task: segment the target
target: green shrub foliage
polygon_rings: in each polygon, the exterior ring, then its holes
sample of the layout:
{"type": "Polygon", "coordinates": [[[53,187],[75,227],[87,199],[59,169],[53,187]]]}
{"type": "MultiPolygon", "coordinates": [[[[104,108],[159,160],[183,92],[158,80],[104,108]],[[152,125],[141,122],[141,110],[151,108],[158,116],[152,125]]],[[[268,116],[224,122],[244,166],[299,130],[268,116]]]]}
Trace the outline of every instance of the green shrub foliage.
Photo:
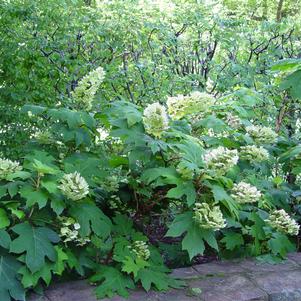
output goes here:
{"type": "Polygon", "coordinates": [[[1,52],[0,75],[3,80],[0,86],[1,106],[7,102],[9,106],[0,122],[7,126],[1,129],[0,187],[0,301],[25,300],[25,293],[32,289],[39,291],[59,277],[84,277],[97,284],[96,295],[100,298],[111,297],[117,294],[126,297],[129,289],[141,286],[147,291],[153,288],[160,290],[182,287],[185,283],[168,275],[170,271],[163,262],[172,257],[178,262],[189,264],[198,255],[216,254],[223,258],[255,256],[262,260],[275,262],[284,258],[288,252],[296,250],[301,209],[300,204],[300,136],[301,62],[297,53],[299,25],[291,28],[292,18],[298,19],[289,5],[275,9],[272,4],[260,11],[251,3],[243,10],[238,10],[240,1],[217,1],[220,5],[214,6],[196,1],[157,2],[153,1],[51,1],[5,1],[0,5],[4,12],[0,19],[4,32],[5,51],[1,52]],[[165,229],[166,244],[154,242],[142,225],[151,224],[153,216],[158,216],[165,229]],[[12,63],[10,48],[17,54],[12,63]],[[276,11],[276,22],[272,17],[276,11]]]}

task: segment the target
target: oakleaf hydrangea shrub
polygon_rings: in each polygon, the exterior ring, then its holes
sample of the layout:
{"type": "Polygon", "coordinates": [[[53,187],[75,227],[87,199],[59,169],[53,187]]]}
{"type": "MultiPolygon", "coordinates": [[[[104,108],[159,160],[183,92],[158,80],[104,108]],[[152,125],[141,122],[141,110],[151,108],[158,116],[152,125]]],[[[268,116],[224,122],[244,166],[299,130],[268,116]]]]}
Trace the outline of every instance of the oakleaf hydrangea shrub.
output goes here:
{"type": "Polygon", "coordinates": [[[72,105],[76,102],[78,106],[63,108],[51,108],[29,105],[22,110],[26,113],[31,112],[33,118],[42,119],[47,128],[47,135],[36,133],[28,144],[28,154],[18,162],[0,158],[0,183],[2,260],[15,267],[10,277],[15,288],[31,289],[41,285],[48,285],[54,276],[76,275],[87,278],[97,285],[95,292],[99,298],[111,297],[117,294],[128,296],[128,290],[141,285],[147,292],[151,287],[161,290],[181,287],[183,282],[171,277],[155,240],[149,240],[145,229],[153,216],[158,216],[173,249],[173,238],[180,246],[188,260],[193,260],[195,256],[215,253],[224,258],[250,256],[257,256],[276,261],[295,249],[295,240],[300,227],[293,218],[297,197],[288,181],[286,158],[297,156],[301,151],[295,148],[293,154],[281,151],[285,138],[283,133],[274,131],[268,121],[262,119],[262,113],[253,108],[257,98],[249,104],[243,103],[245,90],[232,92],[226,97],[217,97],[203,91],[191,91],[185,95],[167,96],[159,102],[139,106],[125,100],[101,101],[101,111],[96,110],[94,97],[104,76],[103,69],[99,67],[83,78],[74,91],[72,105]],[[37,252],[31,252],[36,245],[40,246],[37,252]],[[226,108],[231,114],[225,114],[226,108]]]}

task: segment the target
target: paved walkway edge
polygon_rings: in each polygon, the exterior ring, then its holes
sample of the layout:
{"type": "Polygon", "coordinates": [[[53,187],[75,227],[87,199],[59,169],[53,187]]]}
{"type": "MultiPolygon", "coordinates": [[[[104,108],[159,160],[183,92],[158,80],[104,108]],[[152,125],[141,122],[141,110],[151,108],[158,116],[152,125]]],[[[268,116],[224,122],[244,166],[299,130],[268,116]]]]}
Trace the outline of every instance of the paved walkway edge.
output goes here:
{"type": "MultiPolygon", "coordinates": [[[[238,260],[230,261],[218,261],[191,267],[176,269],[172,271],[172,276],[178,278],[185,279],[187,286],[185,289],[177,290],[171,290],[165,293],[152,291],[148,293],[141,290],[133,291],[127,300],[118,296],[108,299],[102,299],[106,301],[184,301],[273,301],[301,301],[301,253],[292,253],[288,255],[288,259],[282,263],[275,265],[259,262],[253,259],[238,260]]],[[[86,281],[74,281],[61,284],[57,284],[50,287],[46,290],[44,296],[33,295],[28,299],[31,301],[97,301],[93,291],[94,287],[89,285],[86,281]]]]}

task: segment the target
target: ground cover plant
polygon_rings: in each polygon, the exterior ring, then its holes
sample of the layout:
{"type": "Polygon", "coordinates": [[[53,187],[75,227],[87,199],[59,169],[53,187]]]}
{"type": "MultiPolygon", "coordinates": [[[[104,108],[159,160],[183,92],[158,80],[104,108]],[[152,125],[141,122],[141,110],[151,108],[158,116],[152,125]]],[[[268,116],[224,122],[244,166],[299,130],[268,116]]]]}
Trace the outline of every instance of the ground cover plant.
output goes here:
{"type": "Polygon", "coordinates": [[[300,195],[300,101],[301,97],[300,16],[294,5],[286,1],[171,1],[37,1],[26,0],[1,2],[1,36],[0,91],[1,126],[0,191],[0,300],[26,300],[25,295],[32,289],[41,294],[44,287],[55,281],[85,278],[97,285],[95,292],[100,299],[118,294],[126,297],[133,288],[165,290],[185,286],[183,281],[169,277],[169,268],[187,265],[212,257],[226,258],[254,256],[263,261],[278,262],[285,258],[287,253],[299,249],[300,195]]]}

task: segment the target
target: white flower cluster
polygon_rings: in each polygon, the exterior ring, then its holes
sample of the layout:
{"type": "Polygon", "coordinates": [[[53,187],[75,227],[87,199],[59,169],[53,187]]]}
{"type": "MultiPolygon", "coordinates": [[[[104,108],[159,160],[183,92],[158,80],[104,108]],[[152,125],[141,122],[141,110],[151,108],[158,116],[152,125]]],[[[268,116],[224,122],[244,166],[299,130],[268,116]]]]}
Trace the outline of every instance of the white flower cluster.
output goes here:
{"type": "Polygon", "coordinates": [[[7,176],[16,172],[22,170],[22,166],[19,165],[19,162],[14,161],[7,159],[0,158],[0,179],[6,179],[7,176]]]}
{"type": "Polygon", "coordinates": [[[291,235],[298,235],[300,226],[297,223],[297,222],[288,215],[285,210],[281,209],[282,210],[277,210],[271,213],[269,219],[265,220],[271,227],[276,229],[277,231],[291,235]]]}
{"type": "Polygon", "coordinates": [[[69,199],[76,201],[82,199],[87,196],[89,192],[89,188],[88,184],[84,178],[77,172],[73,172],[75,173],[65,174],[63,177],[60,182],[59,188],[65,196],[69,199]]]}
{"type": "Polygon", "coordinates": [[[83,246],[89,242],[90,242],[90,238],[83,238],[79,236],[79,232],[78,231],[80,228],[80,224],[76,222],[73,218],[67,217],[60,217],[59,219],[61,223],[62,227],[61,226],[59,235],[63,240],[64,243],[70,242],[74,242],[77,246],[83,246]]]}
{"type": "Polygon", "coordinates": [[[119,189],[119,184],[121,180],[121,176],[115,175],[113,174],[108,176],[102,181],[101,186],[103,189],[109,192],[117,192],[119,189]]]}
{"type": "Polygon", "coordinates": [[[239,159],[237,150],[230,150],[221,146],[218,147],[218,148],[210,150],[203,157],[203,161],[204,159],[207,168],[214,171],[215,172],[220,175],[224,175],[225,174],[235,165],[236,165],[239,159]]]}
{"type": "Polygon", "coordinates": [[[269,154],[267,150],[261,146],[259,147],[255,145],[249,145],[247,146],[243,146],[240,148],[239,157],[242,159],[247,160],[251,162],[258,162],[267,161],[269,158],[269,154]]]}
{"type": "Polygon", "coordinates": [[[161,105],[158,103],[154,103],[147,106],[144,111],[143,121],[145,129],[147,133],[156,137],[161,137],[162,133],[166,130],[168,129],[168,122],[169,124],[168,118],[165,107],[161,105]]]}
{"type": "Polygon", "coordinates": [[[194,209],[193,208],[194,211],[193,218],[200,228],[209,229],[216,231],[226,227],[226,223],[222,213],[219,206],[210,206],[209,204],[205,203],[196,203],[194,209]]]}
{"type": "Polygon", "coordinates": [[[256,187],[249,184],[250,183],[242,182],[237,183],[239,184],[234,184],[232,191],[231,197],[238,203],[242,204],[246,203],[250,203],[257,202],[261,197],[261,193],[256,187]]]}
{"type": "Polygon", "coordinates": [[[257,144],[266,144],[273,143],[276,141],[277,137],[277,135],[271,128],[262,126],[256,126],[252,125],[252,126],[245,127],[247,132],[257,144]]]}
{"type": "Polygon", "coordinates": [[[105,76],[105,72],[102,67],[98,67],[98,68],[92,71],[82,78],[79,82],[77,86],[71,94],[73,99],[75,102],[77,106],[77,108],[87,110],[87,111],[91,110],[94,97],[101,83],[102,83],[105,76]]]}
{"type": "Polygon", "coordinates": [[[145,260],[148,260],[150,256],[150,252],[147,243],[143,241],[135,241],[132,246],[129,247],[132,253],[133,253],[139,258],[141,258],[145,260]]]}
{"type": "Polygon", "coordinates": [[[238,129],[241,125],[241,121],[239,117],[235,115],[234,115],[231,113],[227,113],[225,120],[226,123],[231,127],[235,129],[238,129]]]}
{"type": "Polygon", "coordinates": [[[214,103],[215,102],[215,98],[209,94],[202,92],[195,91],[190,94],[186,96],[180,95],[173,97],[168,97],[167,102],[168,109],[168,113],[173,120],[178,120],[184,117],[184,116],[196,113],[202,113],[207,112],[214,103]]]}
{"type": "Polygon", "coordinates": [[[53,136],[51,132],[47,130],[43,130],[45,131],[38,131],[34,133],[33,137],[41,144],[47,145],[48,144],[52,144],[53,142],[53,136]]]}

